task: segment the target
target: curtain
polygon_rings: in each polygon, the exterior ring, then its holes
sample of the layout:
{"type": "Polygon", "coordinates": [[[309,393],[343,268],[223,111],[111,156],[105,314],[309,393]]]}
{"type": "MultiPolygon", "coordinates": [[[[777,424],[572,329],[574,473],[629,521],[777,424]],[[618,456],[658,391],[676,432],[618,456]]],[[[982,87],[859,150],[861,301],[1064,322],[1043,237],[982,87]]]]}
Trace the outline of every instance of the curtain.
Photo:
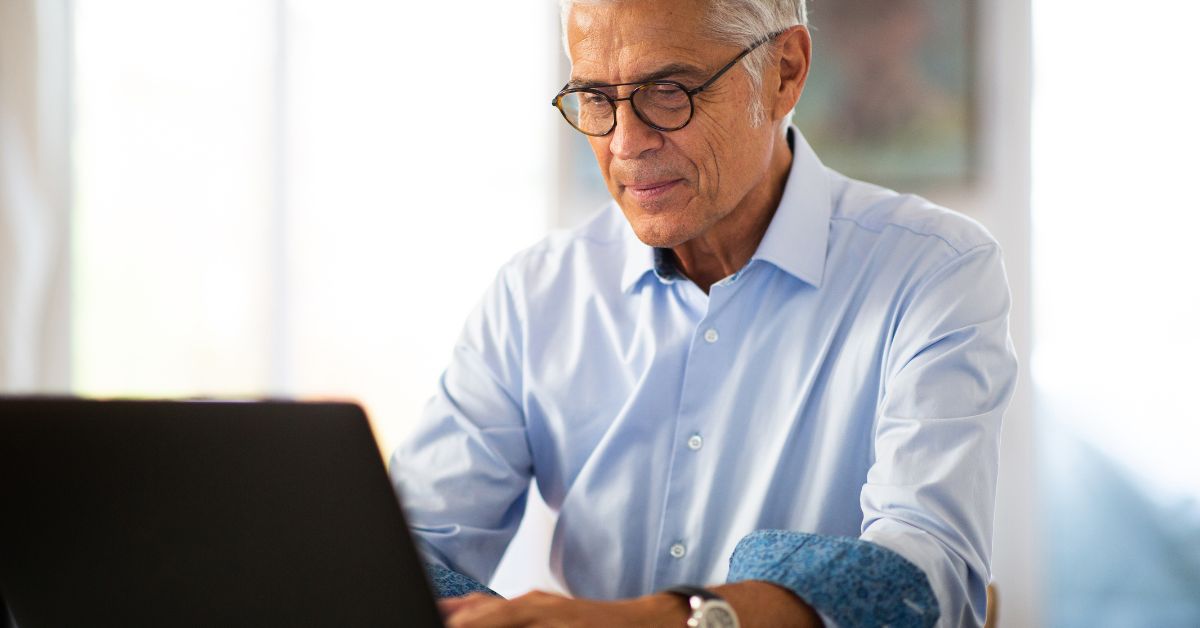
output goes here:
{"type": "Polygon", "coordinates": [[[69,203],[68,112],[69,60],[67,0],[0,0],[0,392],[46,392],[66,390],[69,377],[68,350],[68,209],[69,203]]]}

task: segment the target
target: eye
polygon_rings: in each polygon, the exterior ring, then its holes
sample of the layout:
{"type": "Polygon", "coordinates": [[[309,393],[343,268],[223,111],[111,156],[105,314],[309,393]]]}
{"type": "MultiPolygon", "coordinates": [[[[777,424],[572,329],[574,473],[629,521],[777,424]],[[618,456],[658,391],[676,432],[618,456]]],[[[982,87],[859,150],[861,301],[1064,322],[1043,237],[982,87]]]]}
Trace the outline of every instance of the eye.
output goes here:
{"type": "Polygon", "coordinates": [[[641,99],[646,104],[657,108],[670,109],[687,108],[689,100],[687,94],[677,86],[664,84],[654,84],[642,90],[641,99]]]}

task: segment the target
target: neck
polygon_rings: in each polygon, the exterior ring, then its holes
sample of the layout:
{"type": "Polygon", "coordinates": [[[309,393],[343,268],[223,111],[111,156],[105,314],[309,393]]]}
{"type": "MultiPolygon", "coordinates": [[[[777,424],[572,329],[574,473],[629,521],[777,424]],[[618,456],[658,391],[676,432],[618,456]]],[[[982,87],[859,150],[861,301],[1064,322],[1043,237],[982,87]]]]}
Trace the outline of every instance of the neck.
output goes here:
{"type": "Polygon", "coordinates": [[[735,273],[745,266],[756,251],[779,205],[791,166],[792,153],[783,134],[776,136],[768,166],[763,177],[738,204],[735,208],[701,235],[673,248],[678,270],[695,283],[707,294],[712,284],[735,273]]]}

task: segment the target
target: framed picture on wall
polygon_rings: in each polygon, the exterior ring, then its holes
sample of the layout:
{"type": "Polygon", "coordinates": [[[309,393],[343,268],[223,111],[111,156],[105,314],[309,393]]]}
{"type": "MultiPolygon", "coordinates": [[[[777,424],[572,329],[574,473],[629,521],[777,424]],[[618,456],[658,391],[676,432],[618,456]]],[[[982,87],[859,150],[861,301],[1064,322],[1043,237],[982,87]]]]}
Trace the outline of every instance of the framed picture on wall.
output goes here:
{"type": "Polygon", "coordinates": [[[814,42],[814,56],[808,82],[793,119],[825,163],[849,176],[883,184],[903,191],[967,187],[972,181],[977,153],[974,66],[974,7],[970,0],[813,0],[810,4],[810,25],[814,42]]]}

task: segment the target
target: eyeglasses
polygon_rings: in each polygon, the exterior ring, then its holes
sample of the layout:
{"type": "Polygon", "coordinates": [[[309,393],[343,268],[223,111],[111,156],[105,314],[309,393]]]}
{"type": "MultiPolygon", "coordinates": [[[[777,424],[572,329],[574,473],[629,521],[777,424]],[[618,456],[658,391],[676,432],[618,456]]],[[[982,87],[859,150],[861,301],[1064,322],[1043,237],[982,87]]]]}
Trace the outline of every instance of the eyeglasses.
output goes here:
{"type": "Polygon", "coordinates": [[[690,90],[678,82],[662,80],[639,83],[626,83],[573,88],[565,87],[556,95],[551,104],[559,110],[567,122],[575,129],[589,136],[606,136],[615,129],[617,122],[617,101],[628,101],[636,116],[648,126],[659,131],[674,131],[685,127],[693,117],[695,109],[694,96],[708,88],[746,56],[760,46],[785,31],[777,31],[753,43],[701,85],[690,90]],[[635,85],[627,97],[617,98],[606,93],[602,88],[614,88],[635,85]]]}

